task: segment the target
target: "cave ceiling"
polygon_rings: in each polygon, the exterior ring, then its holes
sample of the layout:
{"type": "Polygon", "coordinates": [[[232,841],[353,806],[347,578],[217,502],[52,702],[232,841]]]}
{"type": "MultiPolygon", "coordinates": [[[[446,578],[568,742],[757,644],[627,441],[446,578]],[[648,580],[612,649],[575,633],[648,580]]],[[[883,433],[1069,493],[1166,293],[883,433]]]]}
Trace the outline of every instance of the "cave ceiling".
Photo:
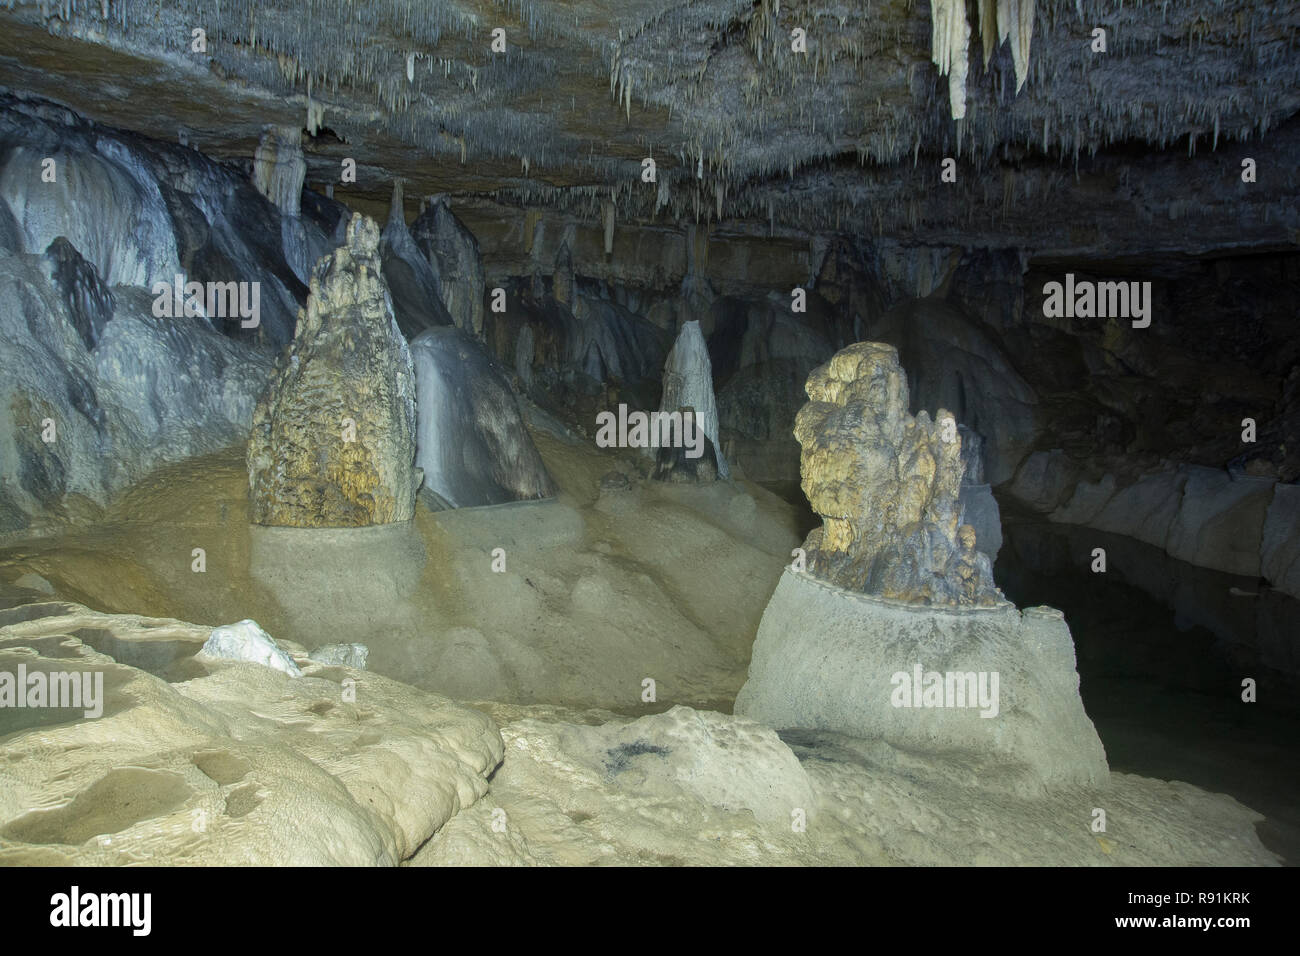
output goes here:
{"type": "Polygon", "coordinates": [[[1046,256],[1294,247],[1300,228],[1296,155],[1300,146],[1300,3],[1251,0],[1183,2],[1039,0],[1030,13],[1015,0],[804,2],[793,0],[645,0],[538,2],[347,0],[172,2],[109,0],[26,3],[10,0],[0,12],[0,86],[53,98],[98,121],[193,146],[215,157],[248,163],[266,124],[302,126],[312,188],[335,184],[336,196],[367,212],[385,211],[395,177],[404,180],[408,199],[444,192],[508,205],[551,207],[595,222],[611,202],[621,223],[703,224],[756,235],[845,232],[951,245],[1020,246],[1046,256]],[[965,14],[970,52],[949,57],[967,66],[960,112],[940,66],[951,34],[934,28],[965,14]],[[1014,18],[1021,30],[1003,42],[986,17],[1014,18]],[[357,183],[338,183],[343,159],[357,161],[357,183]],[[944,157],[956,159],[957,183],[939,180],[944,157]],[[1257,182],[1241,182],[1244,158],[1257,162],[1257,182]],[[655,159],[657,182],[642,181],[644,158],[655,159]],[[504,29],[505,52],[492,51],[495,29],[504,29]],[[1106,53],[1094,52],[1096,29],[1105,30],[1106,53]],[[795,30],[803,31],[806,53],[793,50],[795,30]],[[192,49],[201,28],[206,48],[192,49]]]}

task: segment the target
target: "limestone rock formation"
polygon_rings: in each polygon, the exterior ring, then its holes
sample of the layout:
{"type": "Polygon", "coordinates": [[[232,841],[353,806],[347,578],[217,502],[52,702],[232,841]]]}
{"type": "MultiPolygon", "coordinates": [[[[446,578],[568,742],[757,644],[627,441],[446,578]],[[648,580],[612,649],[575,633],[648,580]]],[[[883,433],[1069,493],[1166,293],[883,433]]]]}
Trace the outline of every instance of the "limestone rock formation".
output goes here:
{"type": "Polygon", "coordinates": [[[512,205],[563,204],[591,220],[599,249],[604,202],[622,244],[639,220],[700,221],[710,212],[810,231],[839,229],[837,214],[871,203],[866,230],[991,246],[1032,224],[1038,251],[1057,243],[1086,244],[1102,229],[1110,243],[1133,247],[1188,233],[1169,205],[1201,206],[1196,229],[1212,230],[1236,248],[1247,231],[1260,243],[1285,242],[1297,214],[1277,206],[1287,198],[1285,179],[1247,192],[1186,202],[1187,182],[1171,167],[1116,179],[1133,154],[1119,144],[1139,143],[1174,160],[1193,149],[1202,186],[1213,182],[1225,142],[1278,150],[1267,164],[1289,169],[1300,64],[1287,39],[1298,23],[1294,5],[1211,2],[1102,4],[1097,0],[994,0],[875,4],[811,4],[806,14],[772,1],[635,4],[626,15],[587,14],[564,5],[534,4],[528,18],[529,41],[504,69],[482,70],[479,42],[439,44],[458,29],[484,31],[496,5],[485,0],[421,6],[382,0],[359,19],[349,5],[315,5],[306,24],[300,2],[260,0],[255,18],[240,4],[223,4],[205,16],[209,36],[224,38],[203,110],[187,110],[159,96],[157,117],[140,110],[157,85],[186,83],[179,67],[157,73],[103,60],[83,43],[154,53],[161,38],[187,34],[192,4],[163,1],[138,18],[89,4],[13,4],[5,54],[31,71],[46,24],[66,24],[47,39],[68,81],[45,89],[109,122],[151,122],[156,131],[183,121],[205,147],[255,141],[266,122],[301,125],[313,131],[313,162],[326,169],[351,149],[372,169],[405,176],[423,193],[497,194],[512,205]],[[1005,224],[990,221],[1005,201],[1002,189],[918,191],[904,170],[914,156],[962,155],[979,182],[996,181],[1009,149],[1025,148],[1005,224]],[[964,127],[953,127],[951,86],[925,61],[948,62],[951,78],[974,59],[964,127]],[[663,162],[656,188],[626,189],[652,137],[663,162]],[[626,111],[624,127],[583,104],[605,84],[626,111]],[[1091,184],[1076,190],[1055,190],[1061,162],[1096,153],[1077,173],[1091,184]],[[792,51],[789,31],[799,17],[807,19],[812,75],[803,78],[804,54],[792,51]],[[1089,53],[1087,26],[1110,30],[1112,49],[1103,59],[1089,53]],[[687,104],[684,90],[709,63],[709,94],[687,104]],[[1146,221],[1119,236],[1115,216],[1132,215],[1135,196],[1146,221]],[[857,151],[863,162],[828,170],[824,158],[857,151]],[[359,34],[390,39],[357,53],[359,34]],[[571,122],[558,120],[558,105],[568,97],[571,122]],[[557,98],[542,110],[536,96],[544,88],[557,98]],[[1236,11],[1257,23],[1232,24],[1236,11]],[[810,22],[833,18],[833,31],[810,22]]]}
{"type": "Polygon", "coordinates": [[[958,754],[988,766],[984,785],[1032,795],[1049,786],[1104,786],[1108,772],[1104,750],[1079,696],[1074,646],[1062,613],[1050,608],[1017,609],[1008,603],[986,608],[933,608],[903,605],[830,587],[810,576],[787,570],[767,607],[757,635],[748,680],[736,699],[735,712],[778,729],[826,730],[864,739],[881,739],[904,750],[958,754]]]}
{"type": "Polygon", "coordinates": [[[323,645],[312,650],[308,655],[309,659],[318,663],[330,665],[340,665],[349,667],[359,670],[365,670],[369,654],[367,645],[355,642],[323,645]]]}
{"type": "Polygon", "coordinates": [[[43,603],[0,612],[0,671],[27,670],[103,679],[94,718],[77,708],[0,708],[0,728],[7,759],[0,762],[0,865],[394,865],[410,856],[453,816],[487,792],[486,777],[502,758],[502,740],[491,718],[377,674],[310,660],[301,646],[283,643],[302,675],[296,679],[267,667],[199,654],[211,629],[175,620],[99,613],[75,604],[43,603]]]}
{"type": "Polygon", "coordinates": [[[403,203],[403,188],[400,180],[395,180],[389,216],[381,235],[381,254],[384,279],[392,298],[393,308],[398,326],[409,341],[427,328],[453,324],[440,296],[440,283],[429,261],[417,246],[405,221],[403,203]]]}
{"type": "Polygon", "coordinates": [[[372,525],[410,520],[420,477],[413,465],[415,450],[415,383],[410,354],[393,315],[391,301],[380,271],[379,228],[373,221],[356,214],[348,224],[346,244],[316,264],[306,309],[300,313],[294,341],[279,361],[271,383],[255,410],[248,450],[251,514],[254,523],[303,527],[372,525]]]}
{"type": "Polygon", "coordinates": [[[988,557],[975,549],[976,535],[971,525],[960,525],[961,442],[955,420],[941,408],[933,422],[923,410],[915,418],[908,413],[908,387],[894,347],[865,341],[846,348],[812,373],[805,387],[810,400],[796,416],[795,436],[800,443],[803,489],[824,526],[811,532],[804,544],[809,571],[834,585],[905,601],[936,605],[994,605],[999,598],[988,557]]]}
{"type": "MultiPolygon", "coordinates": [[[[714,466],[700,473],[699,477],[728,478],[729,470],[719,443],[717,400],[714,393],[710,356],[698,320],[685,321],[665,363],[661,412],[670,414],[676,412],[685,415],[684,409],[692,410],[694,422],[692,429],[702,430],[709,446],[706,454],[692,458],[680,447],[660,448],[655,477],[662,478],[712,457],[714,466]]],[[[687,427],[683,421],[683,437],[687,427]]]]}
{"type": "Polygon", "coordinates": [[[532,402],[569,421],[592,422],[598,413],[624,402],[639,408],[651,408],[659,400],[665,359],[672,343],[672,334],[621,302],[618,288],[583,289],[566,269],[562,241],[555,255],[555,270],[551,295],[537,288],[537,282],[519,279],[507,286],[508,296],[505,312],[487,311],[483,338],[490,352],[504,364],[514,369],[532,402]]]}
{"type": "Polygon", "coordinates": [[[65,237],[109,285],[149,286],[158,281],[172,282],[178,269],[177,242],[159,186],[133,169],[131,158],[103,144],[98,151],[83,150],[75,143],[61,144],[49,153],[34,142],[20,144],[9,152],[0,170],[0,198],[6,201],[22,233],[24,252],[42,254],[57,237],[65,237]],[[45,182],[46,168],[54,169],[54,182],[45,182]]]}
{"type": "Polygon", "coordinates": [[[556,489],[525,427],[515,397],[500,369],[464,330],[444,326],[422,332],[411,344],[418,400],[418,418],[416,464],[423,470],[425,487],[451,507],[467,507],[549,497],[556,489]]]}
{"type": "Polygon", "coordinates": [[[298,217],[300,210],[300,198],[307,170],[302,148],[301,129],[296,126],[269,126],[264,130],[254,156],[252,181],[256,189],[287,216],[298,217]]]}
{"type": "Polygon", "coordinates": [[[1031,510],[1045,514],[1052,521],[1122,535],[1159,548],[1171,557],[1196,566],[1252,578],[1263,576],[1277,589],[1300,597],[1300,580],[1289,570],[1291,546],[1286,543],[1298,525],[1295,486],[1271,478],[1189,464],[1165,465],[1145,473],[1118,475],[1108,472],[1091,481],[1084,479],[1062,450],[1029,455],[1009,489],[1012,496],[1031,510]]]}
{"type": "Polygon", "coordinates": [[[676,707],[666,713],[633,721],[601,712],[546,706],[492,706],[505,743],[505,760],[492,777],[492,795],[457,814],[410,860],[410,866],[487,865],[791,865],[795,866],[934,865],[1277,865],[1253,829],[1264,817],[1227,796],[1179,783],[1111,773],[1106,789],[1054,788],[1028,796],[1012,793],[987,760],[961,753],[923,753],[826,731],[766,733],[746,718],[676,707]],[[1086,827],[1074,825],[1080,806],[1124,806],[1125,812],[1110,816],[1104,843],[1086,827]],[[492,827],[501,809],[510,825],[492,827]]]}
{"type": "Polygon", "coordinates": [[[291,340],[296,312],[306,297],[306,282],[318,257],[331,249],[318,223],[306,216],[289,215],[259,193],[245,172],[215,161],[196,150],[105,128],[59,106],[0,94],[0,138],[14,145],[0,168],[0,196],[9,208],[0,218],[0,245],[39,255],[62,236],[97,273],[108,289],[131,285],[151,295],[155,282],[173,283],[179,271],[188,281],[256,283],[260,291],[260,324],[242,329],[239,322],[209,316],[212,327],[229,335],[282,345],[291,340]],[[47,168],[56,176],[52,183],[41,180],[47,168]]]}
{"type": "Polygon", "coordinates": [[[475,336],[483,335],[485,309],[484,303],[485,277],[476,239],[453,213],[445,196],[435,196],[410,228],[413,240],[433,267],[442,303],[456,325],[475,336]]]}
{"type": "Polygon", "coordinates": [[[20,253],[0,256],[0,531],[11,530],[50,516],[72,516],[90,503],[105,505],[113,494],[161,464],[235,445],[246,435],[258,391],[264,386],[270,369],[270,358],[249,345],[218,335],[201,316],[159,320],[150,314],[151,299],[145,290],[123,285],[111,291],[96,269],[67,239],[57,238],[43,256],[20,253]]]}
{"type": "Polygon", "coordinates": [[[301,145],[301,129],[296,126],[276,127],[271,125],[264,132],[254,157],[252,183],[257,190],[279,210],[280,242],[284,260],[298,281],[306,285],[316,262],[343,241],[343,235],[336,236],[334,240],[323,230],[313,215],[302,216],[303,188],[307,169],[301,145]]]}
{"type": "Polygon", "coordinates": [[[113,294],[90,263],[86,262],[67,239],[61,236],[53,240],[44,252],[50,279],[62,294],[67,313],[87,349],[93,349],[101,338],[104,328],[112,318],[115,304],[113,294]]]}

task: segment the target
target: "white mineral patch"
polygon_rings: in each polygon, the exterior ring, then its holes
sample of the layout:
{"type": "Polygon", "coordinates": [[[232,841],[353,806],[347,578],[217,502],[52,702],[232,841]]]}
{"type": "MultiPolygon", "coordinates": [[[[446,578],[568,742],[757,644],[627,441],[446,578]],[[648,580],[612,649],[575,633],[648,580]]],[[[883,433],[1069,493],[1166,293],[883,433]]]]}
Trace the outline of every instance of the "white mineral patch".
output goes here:
{"type": "Polygon", "coordinates": [[[232,625],[214,628],[201,652],[214,657],[259,664],[280,671],[294,677],[301,677],[301,671],[287,653],[277,645],[273,638],[260,628],[256,622],[248,618],[232,625]]]}

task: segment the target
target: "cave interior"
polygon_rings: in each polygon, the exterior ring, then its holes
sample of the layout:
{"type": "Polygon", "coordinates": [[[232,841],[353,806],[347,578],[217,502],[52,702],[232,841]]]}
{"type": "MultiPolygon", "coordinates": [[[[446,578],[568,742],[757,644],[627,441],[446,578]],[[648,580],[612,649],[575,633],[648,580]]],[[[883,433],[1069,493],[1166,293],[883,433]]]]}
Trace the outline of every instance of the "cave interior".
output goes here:
{"type": "Polygon", "coordinates": [[[1300,335],[1300,6],[1268,0],[618,0],[40,0],[7,0],[0,26],[0,757],[0,864],[328,864],[1275,865],[1300,861],[1300,335]],[[79,688],[74,707],[28,686],[40,666],[79,688]]]}

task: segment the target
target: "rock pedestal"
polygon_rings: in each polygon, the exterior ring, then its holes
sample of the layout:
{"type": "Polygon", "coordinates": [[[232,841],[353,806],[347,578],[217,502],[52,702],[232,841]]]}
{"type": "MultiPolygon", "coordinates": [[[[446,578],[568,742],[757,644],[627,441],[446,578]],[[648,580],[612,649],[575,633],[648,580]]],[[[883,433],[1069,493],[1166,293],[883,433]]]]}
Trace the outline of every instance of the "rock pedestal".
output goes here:
{"type": "Polygon", "coordinates": [[[1046,607],[1017,611],[994,586],[989,557],[976,550],[976,531],[961,523],[962,444],[955,420],[948,412],[908,414],[908,386],[893,346],[858,342],[811,373],[805,388],[811,401],[797,414],[794,433],[801,445],[803,489],[824,523],[805,540],[806,569],[788,568],[765,610],[755,642],[748,679],[736,700],[735,711],[779,730],[828,731],[886,743],[900,750],[940,755],[1024,796],[1055,786],[1100,786],[1109,774],[1102,745],[1081,704],[1072,638],[1061,612],[1046,607]]]}
{"type": "Polygon", "coordinates": [[[1102,786],[1109,776],[1104,749],[1081,703],[1072,638],[1061,612],[1047,607],[1020,610],[1005,602],[993,607],[937,609],[881,599],[830,586],[808,575],[787,570],[766,609],[756,638],[748,679],[737,698],[734,712],[780,730],[797,729],[833,731],[864,739],[881,739],[903,750],[952,755],[955,760],[974,761],[994,771],[990,784],[1028,795],[1052,786],[1102,786]]]}

